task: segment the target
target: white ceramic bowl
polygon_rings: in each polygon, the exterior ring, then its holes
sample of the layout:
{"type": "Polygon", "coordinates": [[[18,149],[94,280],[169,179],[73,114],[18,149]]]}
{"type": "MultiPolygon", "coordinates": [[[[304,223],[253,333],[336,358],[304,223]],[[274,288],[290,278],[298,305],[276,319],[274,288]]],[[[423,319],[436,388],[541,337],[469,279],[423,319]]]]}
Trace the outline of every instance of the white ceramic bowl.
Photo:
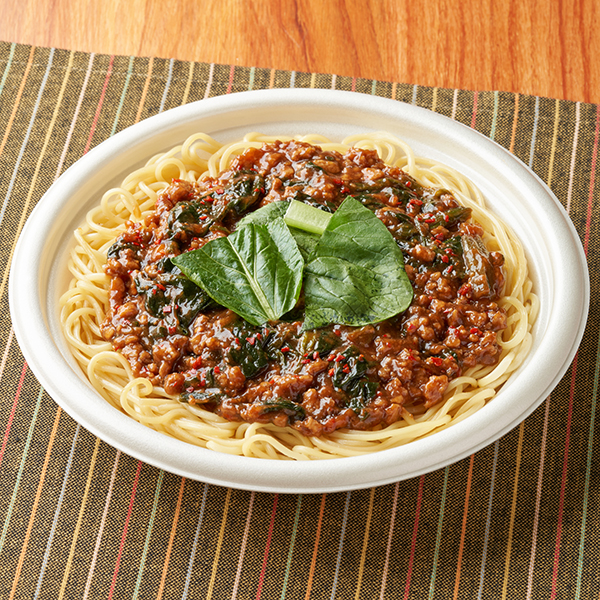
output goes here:
{"type": "Polygon", "coordinates": [[[584,253],[575,230],[561,205],[541,180],[511,154],[476,131],[427,110],[386,99],[349,92],[300,89],[246,92],[204,100],[165,112],[128,128],[95,148],[64,173],[39,202],[23,230],[14,255],[10,283],[10,305],[15,332],[27,362],[51,397],[79,423],[108,443],[133,456],[161,468],[189,478],[250,490],[304,493],[357,489],[413,477],[446,466],[488,445],[519,424],[549,395],[569,366],[583,334],[589,303],[589,283],[584,253]],[[359,457],[303,462],[277,461],[230,456],[186,444],[149,429],[117,411],[97,395],[71,357],[60,328],[58,300],[71,278],[66,269],[67,249],[72,243],[72,231],[82,222],[87,211],[98,203],[103,193],[152,156],[182,142],[191,132],[205,131],[220,141],[231,141],[251,131],[282,135],[318,132],[336,140],[352,133],[387,130],[411,144],[416,152],[452,166],[471,179],[485,195],[490,207],[511,226],[525,246],[541,308],[534,330],[534,343],[529,357],[490,403],[471,417],[429,437],[398,448],[359,457]]]}

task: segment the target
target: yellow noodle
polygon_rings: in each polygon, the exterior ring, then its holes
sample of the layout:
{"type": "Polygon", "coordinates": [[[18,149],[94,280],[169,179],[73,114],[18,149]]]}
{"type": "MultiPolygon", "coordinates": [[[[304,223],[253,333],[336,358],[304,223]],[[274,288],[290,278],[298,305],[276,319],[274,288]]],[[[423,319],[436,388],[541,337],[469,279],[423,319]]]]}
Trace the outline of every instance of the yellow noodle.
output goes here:
{"type": "Polygon", "coordinates": [[[70,286],[61,299],[61,317],[64,334],[73,354],[96,391],[112,405],[147,426],[180,440],[216,451],[268,459],[311,460],[360,455],[395,447],[431,435],[473,414],[493,398],[502,385],[525,359],[532,343],[531,329],[539,311],[539,301],[534,292],[523,247],[508,228],[486,208],[482,194],[472,183],[454,169],[415,155],[406,143],[384,132],[350,136],[341,142],[333,142],[317,134],[293,137],[275,137],[251,132],[243,140],[223,145],[204,133],[193,134],[183,144],[151,158],[146,165],[128,175],[120,187],[108,190],[77,231],[68,266],[73,276],[70,286]],[[194,182],[204,177],[215,177],[229,166],[230,161],[249,147],[259,147],[265,142],[295,139],[322,146],[324,150],[346,152],[350,145],[376,150],[387,164],[400,167],[423,185],[448,189],[464,205],[472,209],[473,217],[485,230],[484,241],[490,250],[501,251],[505,258],[505,291],[499,304],[507,311],[507,328],[498,335],[501,355],[497,365],[477,365],[450,382],[443,401],[417,416],[403,409],[403,418],[394,424],[369,431],[341,430],[319,437],[307,436],[290,427],[279,427],[271,423],[230,422],[198,406],[181,403],[144,379],[134,377],[128,361],[100,336],[100,326],[107,312],[109,278],[102,272],[107,251],[129,220],[140,221],[152,212],[159,193],[170,184],[172,177],[194,182]]]}

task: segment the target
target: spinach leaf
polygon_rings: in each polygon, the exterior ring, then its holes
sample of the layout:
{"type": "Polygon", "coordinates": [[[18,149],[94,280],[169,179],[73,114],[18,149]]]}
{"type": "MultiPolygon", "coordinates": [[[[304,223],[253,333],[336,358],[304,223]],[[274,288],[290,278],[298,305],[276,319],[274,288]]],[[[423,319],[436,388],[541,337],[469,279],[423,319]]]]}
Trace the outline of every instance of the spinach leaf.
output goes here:
{"type": "Polygon", "coordinates": [[[260,405],[261,413],[264,414],[272,412],[278,412],[280,411],[286,414],[286,415],[295,419],[303,419],[305,416],[305,411],[303,407],[292,401],[282,398],[268,401],[260,405]]]}
{"type": "Polygon", "coordinates": [[[337,358],[333,368],[332,381],[336,388],[345,392],[347,397],[345,405],[350,408],[356,413],[359,414],[366,404],[375,397],[379,386],[379,382],[370,380],[367,376],[369,365],[364,358],[355,347],[351,346],[344,351],[339,358],[337,358]]]}
{"type": "Polygon", "coordinates": [[[275,219],[267,226],[249,223],[228,236],[213,240],[199,249],[179,255],[171,260],[193,281],[203,288],[216,302],[230,309],[254,325],[259,325],[276,320],[295,306],[299,296],[302,282],[303,260],[295,242],[283,219],[275,219]]]}
{"type": "Polygon", "coordinates": [[[306,354],[313,355],[315,351],[321,356],[327,354],[340,345],[341,342],[339,337],[331,331],[327,330],[311,330],[303,333],[299,341],[299,350],[300,354],[306,354]]]}
{"type": "Polygon", "coordinates": [[[327,228],[317,244],[305,268],[305,330],[322,327],[331,323],[337,323],[360,326],[378,322],[402,312],[410,305],[413,293],[412,287],[404,269],[403,255],[387,228],[372,212],[352,197],[347,197],[334,214],[327,228]]]}
{"type": "Polygon", "coordinates": [[[107,251],[107,258],[119,259],[121,250],[129,249],[133,251],[135,256],[137,256],[137,253],[141,248],[140,244],[135,242],[124,242],[120,236],[107,251]]]}
{"type": "Polygon", "coordinates": [[[240,215],[259,200],[260,196],[264,190],[264,180],[260,175],[250,172],[241,171],[232,177],[223,189],[216,192],[216,201],[213,205],[213,218],[217,221],[221,221],[232,215],[240,215]]]}
{"type": "Polygon", "coordinates": [[[239,229],[250,223],[262,225],[267,225],[279,217],[283,218],[289,205],[289,201],[275,201],[268,204],[257,210],[251,212],[244,216],[237,224],[236,228],[239,229]]]}
{"type": "Polygon", "coordinates": [[[208,232],[209,228],[213,221],[207,218],[210,212],[210,208],[194,201],[182,201],[177,203],[169,213],[167,221],[167,234],[170,239],[180,238],[182,234],[186,234],[197,237],[203,237],[208,232]]]}
{"type": "Polygon", "coordinates": [[[247,378],[251,378],[255,376],[268,366],[269,362],[269,356],[264,347],[268,341],[268,335],[261,334],[253,328],[248,327],[244,321],[240,320],[240,324],[235,326],[232,332],[236,339],[236,343],[231,346],[228,353],[228,361],[232,364],[239,366],[243,374],[247,378]]]}
{"type": "Polygon", "coordinates": [[[205,404],[218,401],[222,399],[224,395],[219,388],[208,388],[204,390],[195,390],[191,392],[183,392],[180,396],[180,401],[192,404],[205,404]]]}
{"type": "MultiPolygon", "coordinates": [[[[238,229],[249,223],[254,223],[263,225],[267,225],[277,218],[284,218],[291,201],[277,201],[272,202],[261,208],[250,213],[240,220],[237,226],[238,229]]],[[[297,228],[288,226],[290,232],[294,238],[302,256],[305,261],[315,248],[320,236],[297,228]]]]}

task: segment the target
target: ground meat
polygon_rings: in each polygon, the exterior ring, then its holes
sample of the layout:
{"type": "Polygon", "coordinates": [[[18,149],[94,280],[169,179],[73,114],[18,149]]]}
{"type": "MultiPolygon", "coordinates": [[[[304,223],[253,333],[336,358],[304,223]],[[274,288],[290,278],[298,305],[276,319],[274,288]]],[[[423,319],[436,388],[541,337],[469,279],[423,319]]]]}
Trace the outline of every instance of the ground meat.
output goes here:
{"type": "Polygon", "coordinates": [[[386,166],[374,151],[351,149],[344,156],[303,142],[276,142],[244,151],[221,176],[192,183],[176,180],[158,196],[155,212],[142,223],[130,223],[109,251],[104,271],[110,278],[110,309],[101,332],[128,359],[135,375],[145,377],[182,401],[200,405],[230,420],[270,422],[316,436],[341,428],[366,429],[388,425],[408,414],[419,414],[441,401],[450,381],[472,366],[496,364],[501,353],[496,335],[506,327],[506,315],[497,303],[504,285],[502,254],[488,251],[481,240],[482,229],[448,191],[424,188],[400,169],[386,166]],[[332,325],[316,331],[302,332],[301,305],[280,321],[257,328],[214,302],[170,263],[170,258],[232,232],[243,215],[272,202],[293,199],[333,212],[349,194],[380,217],[404,254],[406,272],[414,289],[414,301],[404,313],[377,324],[358,327],[332,325]]]}

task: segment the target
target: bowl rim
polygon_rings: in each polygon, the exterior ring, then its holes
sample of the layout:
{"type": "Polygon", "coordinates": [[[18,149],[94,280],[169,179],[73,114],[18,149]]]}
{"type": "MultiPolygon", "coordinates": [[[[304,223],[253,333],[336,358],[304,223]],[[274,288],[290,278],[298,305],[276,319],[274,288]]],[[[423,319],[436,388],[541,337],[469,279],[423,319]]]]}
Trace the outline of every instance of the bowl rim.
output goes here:
{"type": "Polygon", "coordinates": [[[25,359],[42,385],[62,408],[89,431],[120,450],[150,464],[185,477],[246,490],[287,493],[319,493],[351,490],[386,484],[426,473],[451,464],[496,441],[518,424],[541,404],[569,368],[583,335],[589,308],[590,289],[586,258],[577,233],[564,208],[543,181],[512,154],[482,134],[444,116],[419,107],[379,97],[334,90],[297,89],[252,90],[198,101],[153,116],[124,130],[98,145],[67,169],[39,201],[23,228],[14,252],[9,282],[9,301],[14,330],[25,359]],[[439,128],[444,140],[455,141],[460,152],[468,152],[469,161],[483,160],[494,165],[494,176],[504,181],[510,193],[519,194],[543,212],[537,214],[526,206],[528,220],[539,218],[541,225],[530,222],[529,227],[547,227],[560,242],[561,254],[542,236],[538,241],[551,255],[554,263],[537,280],[548,288],[536,330],[536,338],[560,339],[560,344],[542,343],[528,359],[529,376],[522,368],[518,373],[519,391],[511,379],[494,400],[470,417],[436,434],[403,446],[363,456],[316,461],[276,461],[227,455],[190,445],[152,430],[125,416],[96,395],[64,356],[56,339],[56,316],[50,295],[60,270],[58,241],[66,216],[75,210],[74,199],[98,189],[101,174],[119,161],[129,165],[140,148],[157,147],[199,121],[213,127],[227,120],[227,131],[249,117],[267,119],[269,115],[292,115],[292,122],[297,125],[322,112],[343,128],[348,120],[365,113],[372,119],[391,119],[434,136],[439,128]],[[508,406],[512,411],[508,417],[500,408],[508,406]],[[107,406],[99,409],[98,399],[107,406]]]}

